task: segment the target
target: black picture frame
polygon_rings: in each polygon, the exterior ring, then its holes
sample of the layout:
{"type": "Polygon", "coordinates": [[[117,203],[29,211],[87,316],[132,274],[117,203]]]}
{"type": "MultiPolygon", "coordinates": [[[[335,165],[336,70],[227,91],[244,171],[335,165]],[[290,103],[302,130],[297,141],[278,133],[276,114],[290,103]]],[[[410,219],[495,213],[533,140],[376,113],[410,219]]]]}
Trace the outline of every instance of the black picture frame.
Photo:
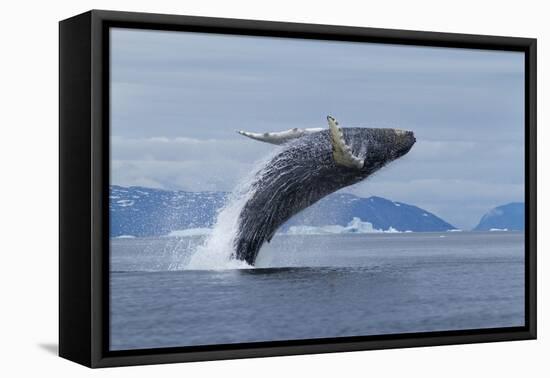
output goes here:
{"type": "Polygon", "coordinates": [[[93,10],[60,22],[59,27],[59,168],[60,202],[59,247],[59,356],[90,367],[100,367],[241,358],[395,348],[532,339],[536,338],[536,51],[536,39],[524,38],[398,30],[183,16],[93,10]],[[525,54],[525,198],[526,207],[525,270],[525,327],[519,327],[319,339],[118,351],[109,351],[109,283],[109,218],[108,207],[109,185],[109,27],[120,27],[157,30],[192,31],[245,35],[384,43],[478,49],[519,51],[525,54]]]}

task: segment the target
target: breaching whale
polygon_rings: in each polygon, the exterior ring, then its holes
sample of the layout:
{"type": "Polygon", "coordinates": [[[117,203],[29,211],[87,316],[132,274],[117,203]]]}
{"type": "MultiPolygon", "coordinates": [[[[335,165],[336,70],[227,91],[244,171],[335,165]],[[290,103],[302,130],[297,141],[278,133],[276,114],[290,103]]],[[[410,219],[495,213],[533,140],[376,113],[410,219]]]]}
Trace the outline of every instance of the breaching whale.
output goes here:
{"type": "Polygon", "coordinates": [[[326,196],[342,188],[358,183],[388,163],[406,154],[416,141],[413,132],[396,129],[370,128],[341,128],[333,117],[327,116],[329,129],[293,129],[281,132],[265,133],[257,133],[238,131],[239,134],[267,143],[282,145],[281,149],[257,174],[252,184],[251,195],[241,210],[238,221],[238,230],[234,242],[233,258],[246,261],[249,265],[254,265],[258,252],[265,241],[270,241],[278,228],[294,215],[326,196]]]}

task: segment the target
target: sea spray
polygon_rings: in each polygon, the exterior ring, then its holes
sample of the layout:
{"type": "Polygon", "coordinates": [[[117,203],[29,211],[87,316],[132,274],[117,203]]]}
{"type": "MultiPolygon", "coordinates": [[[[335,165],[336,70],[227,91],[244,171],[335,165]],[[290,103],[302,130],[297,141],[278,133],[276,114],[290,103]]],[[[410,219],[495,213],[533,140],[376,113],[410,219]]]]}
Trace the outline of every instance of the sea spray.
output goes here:
{"type": "Polygon", "coordinates": [[[239,230],[240,221],[239,217],[245,205],[257,189],[256,184],[262,173],[266,171],[267,165],[282,147],[278,147],[273,149],[272,153],[260,160],[254,163],[254,168],[237,186],[228,197],[226,204],[218,213],[214,226],[210,234],[201,245],[197,246],[188,262],[183,268],[186,270],[208,270],[241,269],[254,268],[243,261],[234,258],[235,252],[235,240],[238,234],[239,230]]]}
{"type": "Polygon", "coordinates": [[[238,231],[238,219],[241,210],[248,198],[246,193],[232,193],[228,200],[228,204],[222,208],[218,215],[212,232],[206,239],[203,244],[199,245],[196,249],[185,269],[198,270],[233,269],[245,268],[250,267],[245,262],[233,259],[235,237],[238,231]]]}

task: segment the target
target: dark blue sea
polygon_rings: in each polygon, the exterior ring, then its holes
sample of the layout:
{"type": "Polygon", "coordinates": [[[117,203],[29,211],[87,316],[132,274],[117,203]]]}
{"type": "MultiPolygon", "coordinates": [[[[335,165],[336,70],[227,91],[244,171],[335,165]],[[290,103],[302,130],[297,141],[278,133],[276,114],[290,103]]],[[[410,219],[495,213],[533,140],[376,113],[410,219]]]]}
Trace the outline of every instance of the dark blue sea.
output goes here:
{"type": "Polygon", "coordinates": [[[447,232],[443,233],[350,234],[334,235],[277,235],[260,253],[255,269],[225,269],[222,265],[209,270],[186,270],[193,251],[204,241],[202,236],[111,239],[110,310],[110,348],[116,350],[317,338],[520,326],[524,325],[524,234],[519,232],[447,232]]]}

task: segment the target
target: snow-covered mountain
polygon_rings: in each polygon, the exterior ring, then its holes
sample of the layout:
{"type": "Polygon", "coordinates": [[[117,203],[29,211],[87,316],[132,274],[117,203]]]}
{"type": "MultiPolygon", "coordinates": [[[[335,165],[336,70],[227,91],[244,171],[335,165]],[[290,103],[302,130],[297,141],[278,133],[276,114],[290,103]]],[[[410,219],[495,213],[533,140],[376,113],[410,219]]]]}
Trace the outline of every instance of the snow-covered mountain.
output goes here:
{"type": "Polygon", "coordinates": [[[415,206],[374,196],[367,198],[363,198],[347,193],[335,193],[324,198],[314,205],[293,217],[282,228],[300,225],[321,226],[329,224],[346,226],[355,218],[371,223],[373,228],[377,230],[386,230],[422,232],[455,230],[455,227],[430,212],[415,206]]]}
{"type": "MultiPolygon", "coordinates": [[[[177,234],[176,230],[203,229],[211,227],[214,223],[217,211],[224,205],[228,193],[220,192],[200,192],[170,191],[140,187],[131,187],[110,186],[110,237],[131,236],[155,236],[177,234]]],[[[356,230],[356,224],[364,228],[363,222],[369,222],[374,230],[426,232],[431,231],[446,231],[455,229],[455,227],[433,214],[418,207],[377,197],[361,198],[351,194],[335,193],[323,199],[294,217],[281,227],[282,232],[294,232],[301,227],[340,226],[344,229],[356,230]]]]}
{"type": "Polygon", "coordinates": [[[524,203],[509,203],[492,209],[482,217],[478,225],[474,229],[474,231],[506,230],[510,231],[515,230],[524,230],[525,216],[525,207],[524,203]]]}
{"type": "Polygon", "coordinates": [[[211,227],[214,223],[217,210],[221,208],[225,202],[226,193],[220,192],[200,192],[170,191],[140,187],[131,187],[111,186],[109,203],[110,213],[110,236],[114,237],[123,235],[140,236],[156,236],[165,235],[175,230],[211,227]]]}

